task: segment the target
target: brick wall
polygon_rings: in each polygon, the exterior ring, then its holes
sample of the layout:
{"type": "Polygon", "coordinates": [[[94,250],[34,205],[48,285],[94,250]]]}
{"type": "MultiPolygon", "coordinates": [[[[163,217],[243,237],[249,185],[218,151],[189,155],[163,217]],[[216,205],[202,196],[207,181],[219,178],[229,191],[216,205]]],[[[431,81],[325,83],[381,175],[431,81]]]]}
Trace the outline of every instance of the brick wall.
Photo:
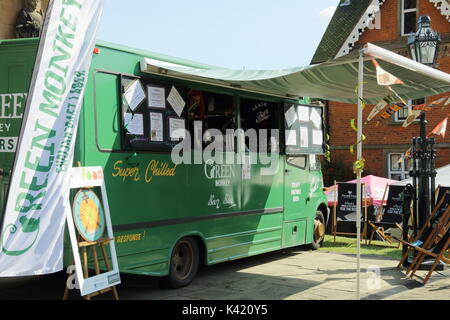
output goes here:
{"type": "MultiPolygon", "coordinates": [[[[15,23],[17,15],[23,7],[24,0],[0,0],[0,39],[10,39],[15,38],[15,23]]],[[[48,6],[49,0],[41,0],[38,6],[38,10],[41,6],[44,12],[45,12],[48,6]]]]}
{"type": "MultiPolygon", "coordinates": [[[[363,128],[367,139],[364,142],[363,153],[366,163],[364,175],[371,174],[387,177],[388,173],[388,152],[405,152],[410,146],[413,137],[419,136],[419,124],[415,123],[404,129],[401,122],[397,123],[391,120],[384,121],[377,127],[374,119],[363,128]]],[[[350,169],[357,156],[349,152],[349,145],[356,143],[356,133],[350,128],[350,120],[357,117],[357,106],[353,105],[329,101],[328,108],[330,143],[332,150],[332,162],[340,162],[350,169]]],[[[381,8],[381,29],[366,29],[355,47],[360,47],[369,42],[384,46],[389,46],[390,50],[402,54],[407,54],[406,46],[407,38],[400,35],[400,10],[401,0],[387,0],[381,8]]],[[[450,24],[440,12],[427,0],[418,0],[419,15],[429,15],[432,22],[431,27],[442,35],[443,39],[450,39],[450,24]]],[[[440,136],[433,136],[439,145],[438,152],[439,156],[436,160],[436,167],[440,167],[450,163],[450,129],[448,129],[445,139],[440,136]]],[[[450,113],[450,106],[445,109],[437,108],[427,113],[428,126],[426,131],[429,132],[450,113]]],[[[450,43],[443,43],[441,47],[438,63],[438,69],[450,73],[450,43]]],[[[325,181],[332,181],[336,174],[334,168],[329,171],[325,170],[325,181]]],[[[373,106],[367,106],[363,113],[363,119],[365,120],[373,106]]],[[[449,93],[431,97],[427,97],[426,101],[430,102],[449,93]]],[[[346,179],[348,172],[344,172],[342,179],[346,179]]]]}
{"type": "MultiPolygon", "coordinates": [[[[386,0],[381,9],[381,29],[367,29],[359,39],[360,44],[370,42],[372,43],[384,41],[403,40],[406,44],[407,38],[401,36],[400,14],[401,12],[401,0],[386,0]]],[[[430,16],[432,23],[432,28],[442,34],[449,33],[449,23],[439,10],[428,0],[418,0],[418,16],[422,15],[426,15],[430,16]]]]}

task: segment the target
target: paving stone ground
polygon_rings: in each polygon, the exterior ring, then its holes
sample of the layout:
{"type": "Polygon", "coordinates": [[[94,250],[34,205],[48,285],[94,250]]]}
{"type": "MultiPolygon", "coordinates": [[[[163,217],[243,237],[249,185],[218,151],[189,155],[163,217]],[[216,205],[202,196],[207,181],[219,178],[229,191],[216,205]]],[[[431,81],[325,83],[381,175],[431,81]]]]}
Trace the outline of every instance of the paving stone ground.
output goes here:
{"type": "MultiPolygon", "coordinates": [[[[160,289],[156,278],[122,274],[122,284],[118,287],[120,299],[147,300],[351,300],[356,299],[356,256],[352,255],[321,251],[306,251],[300,248],[294,248],[270,253],[202,268],[192,284],[187,287],[176,290],[160,289]]],[[[361,260],[360,285],[360,298],[372,300],[450,300],[450,271],[443,271],[434,273],[429,283],[423,286],[419,278],[406,277],[404,271],[395,268],[399,260],[391,258],[362,255],[361,260]]],[[[62,272],[53,275],[27,278],[0,279],[0,299],[62,299],[66,279],[66,275],[62,272]]],[[[79,298],[78,292],[71,292],[71,299],[79,298]]],[[[110,299],[110,295],[106,294],[100,299],[110,299]]],[[[419,272],[419,276],[423,276],[425,272],[419,272]]]]}

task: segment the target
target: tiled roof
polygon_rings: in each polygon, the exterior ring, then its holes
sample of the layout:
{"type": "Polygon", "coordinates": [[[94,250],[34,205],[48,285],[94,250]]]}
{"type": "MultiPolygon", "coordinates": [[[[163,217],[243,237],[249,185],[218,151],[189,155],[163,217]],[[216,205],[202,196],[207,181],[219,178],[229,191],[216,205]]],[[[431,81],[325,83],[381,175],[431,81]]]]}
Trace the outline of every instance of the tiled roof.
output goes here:
{"type": "Polygon", "coordinates": [[[312,59],[311,64],[317,64],[334,58],[341,48],[359,21],[362,15],[365,13],[372,1],[373,0],[340,0],[339,4],[332,18],[312,59]],[[348,5],[341,5],[347,2],[351,3],[348,5]]]}

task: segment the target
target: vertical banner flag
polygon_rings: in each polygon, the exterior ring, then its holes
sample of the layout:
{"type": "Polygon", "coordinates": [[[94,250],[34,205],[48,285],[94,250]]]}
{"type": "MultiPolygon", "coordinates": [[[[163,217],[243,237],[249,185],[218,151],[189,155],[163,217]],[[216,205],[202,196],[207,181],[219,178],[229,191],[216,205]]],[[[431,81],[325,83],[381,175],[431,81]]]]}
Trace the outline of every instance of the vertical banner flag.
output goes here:
{"type": "Polygon", "coordinates": [[[95,43],[95,38],[103,8],[103,0],[51,0],[47,14],[35,64],[12,175],[0,236],[0,276],[21,276],[53,273],[62,270],[63,236],[66,218],[65,207],[68,202],[69,170],[72,166],[75,141],[80,110],[95,43]]]}

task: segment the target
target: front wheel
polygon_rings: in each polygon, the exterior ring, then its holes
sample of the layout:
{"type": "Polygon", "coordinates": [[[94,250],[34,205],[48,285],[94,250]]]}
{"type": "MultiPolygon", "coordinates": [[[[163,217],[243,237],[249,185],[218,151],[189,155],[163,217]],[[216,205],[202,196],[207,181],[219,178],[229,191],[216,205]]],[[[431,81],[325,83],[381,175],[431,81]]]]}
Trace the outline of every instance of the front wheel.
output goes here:
{"type": "Polygon", "coordinates": [[[195,239],[189,237],[181,239],[177,242],[172,252],[170,264],[169,275],[162,279],[162,284],[166,287],[174,289],[186,286],[190,284],[198,271],[199,263],[199,252],[198,245],[195,239]]]}
{"type": "Polygon", "coordinates": [[[309,246],[311,250],[315,250],[319,249],[322,245],[325,237],[325,220],[322,212],[320,211],[316,211],[316,213],[314,223],[314,234],[313,241],[309,246]]]}

